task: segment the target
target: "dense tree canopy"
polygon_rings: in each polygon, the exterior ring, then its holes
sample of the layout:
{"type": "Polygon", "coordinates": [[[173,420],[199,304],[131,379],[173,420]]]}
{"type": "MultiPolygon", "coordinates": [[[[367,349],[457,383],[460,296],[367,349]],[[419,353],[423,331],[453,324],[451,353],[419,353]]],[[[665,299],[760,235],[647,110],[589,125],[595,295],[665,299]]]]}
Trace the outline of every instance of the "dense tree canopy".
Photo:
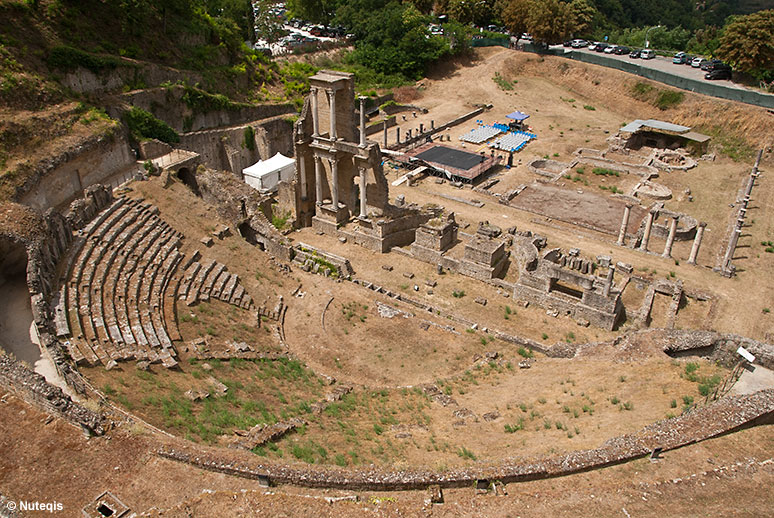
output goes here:
{"type": "Polygon", "coordinates": [[[425,72],[427,65],[449,51],[448,41],[442,37],[428,35],[427,26],[429,19],[424,15],[411,3],[402,4],[396,0],[353,0],[338,8],[336,21],[349,28],[356,38],[356,46],[353,57],[360,63],[384,74],[400,73],[408,78],[417,79],[425,72]]]}
{"type": "Polygon", "coordinates": [[[774,10],[765,10],[745,16],[736,17],[729,23],[720,39],[721,46],[717,50],[717,55],[741,71],[751,73],[753,76],[771,81],[774,77],[774,10]]]}

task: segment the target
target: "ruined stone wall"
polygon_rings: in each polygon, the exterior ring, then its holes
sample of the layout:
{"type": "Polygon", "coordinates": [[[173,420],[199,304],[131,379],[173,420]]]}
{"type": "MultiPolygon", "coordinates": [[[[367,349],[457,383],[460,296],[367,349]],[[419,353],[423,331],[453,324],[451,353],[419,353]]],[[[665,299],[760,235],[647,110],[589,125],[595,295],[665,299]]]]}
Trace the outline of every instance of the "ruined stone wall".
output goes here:
{"type": "Polygon", "coordinates": [[[253,244],[260,244],[271,255],[286,261],[291,260],[291,247],[287,241],[268,220],[264,213],[264,206],[269,200],[266,196],[229,174],[221,171],[214,171],[199,167],[196,172],[197,181],[203,200],[215,206],[220,216],[225,220],[231,222],[247,241],[253,244]]]}
{"type": "Polygon", "coordinates": [[[0,386],[12,392],[29,403],[41,408],[52,414],[57,415],[72,424],[81,428],[91,435],[102,435],[105,431],[103,425],[104,417],[76,403],[58,387],[49,384],[44,377],[27,368],[20,362],[5,355],[0,355],[0,386]]]}
{"type": "Polygon", "coordinates": [[[533,287],[522,281],[521,276],[519,282],[514,287],[513,298],[531,302],[545,308],[552,308],[562,314],[566,314],[577,320],[587,320],[592,326],[610,330],[614,328],[618,315],[582,303],[581,300],[575,299],[552,292],[547,292],[542,289],[533,287]]]}
{"type": "MultiPolygon", "coordinates": [[[[169,88],[157,88],[128,92],[119,97],[127,104],[141,108],[153,114],[181,133],[246,124],[250,122],[282,115],[291,115],[296,113],[295,107],[291,104],[233,105],[233,109],[214,110],[206,111],[188,106],[182,99],[185,92],[184,86],[173,86],[169,88]]],[[[117,112],[111,116],[120,116],[117,112]]]]}
{"type": "Polygon", "coordinates": [[[85,188],[98,183],[109,183],[110,178],[136,164],[136,159],[129,145],[125,133],[119,132],[109,137],[102,136],[94,138],[79,146],[70,149],[61,155],[47,160],[40,164],[36,174],[31,177],[17,197],[20,202],[39,209],[45,210],[51,207],[62,207],[74,199],[81,196],[85,188]]]}
{"type": "Polygon", "coordinates": [[[74,71],[66,73],[60,80],[63,85],[79,93],[100,95],[111,92],[121,91],[125,85],[134,84],[143,84],[149,87],[159,85],[165,82],[175,82],[183,80],[190,84],[200,83],[202,79],[201,75],[195,72],[176,69],[148,62],[141,63],[125,58],[118,58],[124,60],[125,66],[119,66],[112,70],[102,70],[96,74],[87,69],[79,68],[74,71]]]}
{"type": "Polygon", "coordinates": [[[283,117],[233,127],[193,132],[181,135],[181,140],[177,147],[199,153],[203,164],[208,168],[227,170],[235,174],[238,178],[242,179],[242,169],[254,164],[259,160],[265,160],[270,158],[278,152],[286,156],[293,156],[292,127],[291,122],[283,117]],[[253,149],[245,145],[245,129],[251,126],[254,130],[253,149]]]}
{"type": "Polygon", "coordinates": [[[269,484],[288,484],[305,487],[332,488],[376,491],[422,489],[434,485],[445,487],[469,487],[478,480],[512,483],[563,476],[621,463],[643,457],[657,447],[670,450],[730,432],[750,424],[770,420],[774,414],[774,390],[768,389],[751,395],[727,397],[682,416],[657,422],[635,433],[612,438],[598,448],[530,459],[508,460],[492,465],[478,465],[442,471],[428,470],[412,470],[392,471],[375,467],[359,469],[330,468],[296,465],[281,465],[265,463],[248,454],[225,454],[212,449],[191,446],[180,441],[160,447],[157,455],[205,469],[230,475],[259,480],[269,484]]]}
{"type": "Polygon", "coordinates": [[[743,347],[756,357],[755,363],[759,364],[769,369],[774,369],[774,345],[768,344],[735,334],[721,334],[710,331],[690,330],[657,330],[655,338],[667,354],[675,356],[683,356],[696,355],[704,357],[712,361],[717,361],[727,367],[733,367],[741,358],[736,352],[739,347],[743,347]]]}
{"type": "MultiPolygon", "coordinates": [[[[22,226],[14,230],[11,225],[6,224],[6,228],[0,228],[0,238],[5,238],[24,246],[27,254],[27,285],[30,295],[32,316],[40,341],[41,353],[52,361],[59,374],[77,393],[84,394],[88,392],[89,388],[80,375],[71,365],[64,348],[56,337],[54,319],[51,303],[51,299],[58,286],[58,275],[60,264],[69,252],[73,239],[73,230],[80,228],[90,221],[96,213],[112,201],[112,189],[101,185],[95,185],[86,189],[86,201],[76,200],[65,217],[51,208],[43,215],[33,209],[26,207],[20,207],[13,212],[23,219],[22,226]]],[[[7,377],[9,383],[21,378],[7,377]]]]}

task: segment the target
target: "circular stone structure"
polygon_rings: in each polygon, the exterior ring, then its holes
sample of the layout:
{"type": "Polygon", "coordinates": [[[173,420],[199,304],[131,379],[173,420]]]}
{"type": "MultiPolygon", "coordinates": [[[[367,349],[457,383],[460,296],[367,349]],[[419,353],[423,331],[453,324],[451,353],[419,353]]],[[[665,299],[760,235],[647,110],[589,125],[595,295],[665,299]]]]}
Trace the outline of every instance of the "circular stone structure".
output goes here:
{"type": "Polygon", "coordinates": [[[634,190],[634,195],[638,197],[646,197],[657,200],[668,200],[672,198],[672,190],[661,184],[651,182],[647,180],[637,185],[634,190]]]}

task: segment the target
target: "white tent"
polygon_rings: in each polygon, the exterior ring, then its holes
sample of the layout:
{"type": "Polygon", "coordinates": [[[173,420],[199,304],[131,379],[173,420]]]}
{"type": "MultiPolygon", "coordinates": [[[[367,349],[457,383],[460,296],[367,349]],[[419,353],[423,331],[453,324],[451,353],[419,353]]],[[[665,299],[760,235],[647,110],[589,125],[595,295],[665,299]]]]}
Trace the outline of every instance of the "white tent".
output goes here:
{"type": "Polygon", "coordinates": [[[245,182],[252,187],[261,191],[271,191],[276,190],[279,182],[292,179],[295,172],[295,159],[286,157],[279,152],[270,159],[260,161],[242,170],[242,172],[245,182]]]}

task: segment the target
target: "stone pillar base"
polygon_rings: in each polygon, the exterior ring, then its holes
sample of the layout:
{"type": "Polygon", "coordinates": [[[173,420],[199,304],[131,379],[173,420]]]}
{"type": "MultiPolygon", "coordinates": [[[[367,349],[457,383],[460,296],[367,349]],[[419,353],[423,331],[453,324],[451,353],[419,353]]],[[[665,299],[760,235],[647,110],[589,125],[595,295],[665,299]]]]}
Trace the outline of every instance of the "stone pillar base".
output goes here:
{"type": "Polygon", "coordinates": [[[317,207],[316,213],[312,219],[312,227],[316,230],[331,235],[336,235],[339,226],[344,224],[349,220],[349,215],[346,206],[340,204],[337,211],[332,204],[324,204],[317,207]]]}

